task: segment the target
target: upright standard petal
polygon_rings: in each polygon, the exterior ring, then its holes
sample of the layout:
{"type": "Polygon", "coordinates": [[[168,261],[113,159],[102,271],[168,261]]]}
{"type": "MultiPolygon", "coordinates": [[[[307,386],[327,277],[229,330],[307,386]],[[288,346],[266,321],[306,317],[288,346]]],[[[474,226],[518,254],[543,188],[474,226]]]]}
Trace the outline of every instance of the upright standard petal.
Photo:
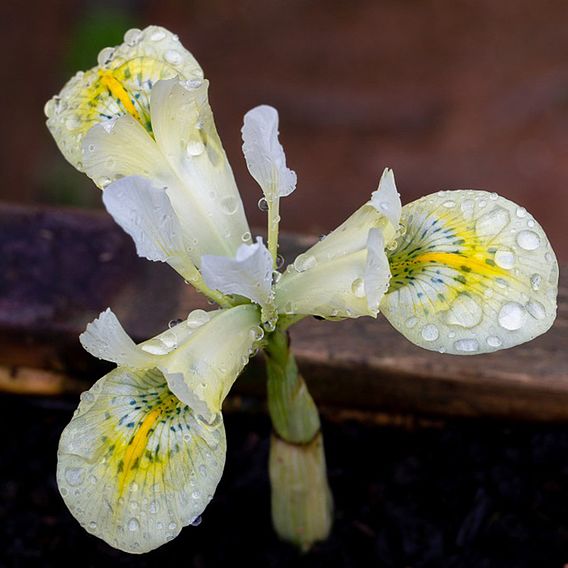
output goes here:
{"type": "Polygon", "coordinates": [[[389,256],[392,277],[389,290],[381,302],[381,311],[397,329],[415,344],[428,349],[457,354],[472,354],[490,352],[524,343],[545,332],[555,319],[558,276],[558,265],[553,251],[543,230],[525,209],[497,195],[481,191],[462,190],[441,192],[427,196],[404,207],[401,221],[406,230],[389,256]]]}
{"type": "Polygon", "coordinates": [[[201,421],[190,407],[179,401],[168,389],[163,375],[155,369],[135,371],[119,367],[100,380],[83,395],[73,418],[62,434],[58,453],[57,480],[60,492],[71,512],[87,531],[101,538],[112,546],[131,553],[145,553],[176,537],[181,529],[197,519],[212,498],[224,467],[226,448],[225,432],[221,415],[211,425],[201,421]]]}
{"type": "Polygon", "coordinates": [[[394,238],[398,229],[397,201],[398,197],[391,170],[385,170],[378,188],[371,200],[356,211],[340,226],[296,259],[288,268],[276,285],[276,305],[279,313],[290,314],[317,315],[323,317],[351,318],[365,315],[376,316],[380,300],[388,287],[390,272],[384,249],[394,238]],[[381,195],[379,200],[374,199],[376,194],[381,195]],[[388,207],[381,207],[381,203],[387,203],[388,207]]]}
{"type": "Polygon", "coordinates": [[[249,171],[252,176],[261,187],[267,201],[272,202],[280,197],[285,197],[292,193],[296,187],[297,179],[296,173],[287,167],[284,150],[278,139],[278,127],[279,121],[278,112],[272,106],[262,105],[252,109],[245,114],[242,131],[243,151],[249,171]]]}
{"type": "Polygon", "coordinates": [[[151,111],[152,125],[157,144],[178,181],[169,183],[165,180],[170,198],[175,209],[194,234],[195,249],[203,255],[208,254],[233,256],[241,243],[251,243],[251,236],[240,195],[229,163],[216,129],[207,94],[208,81],[184,81],[170,80],[157,83],[151,94],[151,111]]]}
{"type": "Polygon", "coordinates": [[[206,284],[211,288],[227,294],[237,294],[249,298],[261,306],[265,306],[272,302],[272,256],[259,236],[256,243],[250,245],[246,244],[241,245],[237,251],[235,258],[230,258],[218,256],[204,256],[201,263],[201,273],[206,284]]]}
{"type": "Polygon", "coordinates": [[[177,37],[166,29],[156,26],[150,26],[142,30],[132,29],[125,33],[124,43],[115,48],[105,48],[99,53],[98,66],[84,72],[79,72],[65,85],[60,94],[52,98],[46,105],[47,125],[64,156],[79,170],[83,170],[82,142],[85,135],[94,125],[107,122],[118,116],[130,115],[151,133],[150,114],[150,91],[158,80],[179,77],[185,80],[203,79],[203,72],[196,60],[180,43],[177,37]]]}
{"type": "Polygon", "coordinates": [[[202,256],[208,254],[233,256],[241,243],[250,243],[251,237],[240,196],[229,164],[217,134],[208,102],[206,81],[181,82],[174,79],[156,82],[151,95],[151,122],[154,136],[149,135],[131,116],[123,116],[109,124],[96,126],[85,136],[85,172],[102,187],[125,176],[144,175],[156,185],[165,188],[172,207],[180,221],[188,245],[187,253],[194,265],[198,266],[202,256]]]}

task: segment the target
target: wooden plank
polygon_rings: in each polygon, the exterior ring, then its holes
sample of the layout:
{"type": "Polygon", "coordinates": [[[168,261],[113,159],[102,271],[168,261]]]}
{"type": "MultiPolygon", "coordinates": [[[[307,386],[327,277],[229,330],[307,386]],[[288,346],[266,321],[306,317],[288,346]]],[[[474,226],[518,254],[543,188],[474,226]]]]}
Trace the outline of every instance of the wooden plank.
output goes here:
{"type": "MultiPolygon", "coordinates": [[[[0,381],[0,390],[10,390],[8,378],[18,366],[75,377],[78,381],[93,381],[110,367],[92,358],[81,349],[77,338],[88,322],[109,305],[118,315],[134,338],[141,340],[162,331],[170,320],[182,317],[196,307],[208,308],[207,301],[181,280],[167,265],[137,259],[130,239],[104,213],[73,210],[61,210],[0,205],[0,362],[7,370],[0,381]]],[[[327,322],[308,318],[292,329],[293,346],[314,397],[323,405],[347,409],[443,416],[487,416],[518,419],[568,421],[568,280],[561,271],[559,316],[549,333],[526,345],[490,355],[462,357],[431,353],[411,345],[382,318],[327,322]]],[[[257,356],[234,390],[245,395],[264,396],[263,363],[257,356]]],[[[315,239],[284,234],[282,242],[283,255],[290,261],[315,239]]],[[[53,373],[44,380],[56,382],[53,373]]],[[[48,385],[37,392],[51,392],[48,385]]],[[[41,373],[32,379],[41,381],[41,373]]]]}

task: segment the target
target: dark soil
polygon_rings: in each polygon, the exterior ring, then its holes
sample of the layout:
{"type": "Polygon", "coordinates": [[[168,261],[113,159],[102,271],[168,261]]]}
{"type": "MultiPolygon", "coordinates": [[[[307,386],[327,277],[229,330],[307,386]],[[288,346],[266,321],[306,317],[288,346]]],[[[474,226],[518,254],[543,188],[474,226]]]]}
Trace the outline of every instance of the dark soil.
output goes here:
{"type": "Polygon", "coordinates": [[[221,566],[276,567],[284,566],[476,567],[515,567],[562,568],[568,559],[568,428],[560,426],[518,425],[456,421],[438,429],[403,430],[350,423],[324,425],[330,481],[336,499],[336,522],[331,538],[304,556],[277,540],[270,527],[268,482],[266,470],[269,424],[263,417],[234,414],[226,416],[229,451],[224,477],[200,527],[187,527],[175,541],[145,556],[131,556],[115,550],[84,532],[69,514],[58,493],[54,476],[58,436],[72,414],[74,403],[4,397],[0,401],[3,429],[0,464],[0,563],[1,567],[122,566],[177,566],[203,568],[221,566]]]}

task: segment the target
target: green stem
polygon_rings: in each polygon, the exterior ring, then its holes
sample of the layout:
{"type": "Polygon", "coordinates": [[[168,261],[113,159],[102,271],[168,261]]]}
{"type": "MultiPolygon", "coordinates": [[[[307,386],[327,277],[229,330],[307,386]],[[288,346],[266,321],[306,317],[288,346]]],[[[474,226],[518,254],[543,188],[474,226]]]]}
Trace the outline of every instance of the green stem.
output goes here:
{"type": "Polygon", "coordinates": [[[303,444],[310,442],[320,430],[320,422],[318,410],[297,367],[295,359],[289,348],[289,339],[287,333],[277,329],[268,339],[265,351],[268,377],[268,406],[275,432],[284,440],[288,442],[303,444]]]}
{"type": "Polygon", "coordinates": [[[275,332],[268,336],[265,349],[268,379],[268,404],[274,430],[270,443],[269,466],[273,526],[280,537],[306,551],[316,542],[328,538],[333,520],[333,501],[327,480],[325,456],[318,412],[315,404],[297,367],[294,357],[289,348],[288,333],[278,327],[275,332]]]}
{"type": "Polygon", "coordinates": [[[279,211],[279,197],[276,197],[275,199],[268,201],[268,247],[273,259],[273,265],[276,270],[277,267],[278,245],[279,222],[280,220],[279,211]]]}

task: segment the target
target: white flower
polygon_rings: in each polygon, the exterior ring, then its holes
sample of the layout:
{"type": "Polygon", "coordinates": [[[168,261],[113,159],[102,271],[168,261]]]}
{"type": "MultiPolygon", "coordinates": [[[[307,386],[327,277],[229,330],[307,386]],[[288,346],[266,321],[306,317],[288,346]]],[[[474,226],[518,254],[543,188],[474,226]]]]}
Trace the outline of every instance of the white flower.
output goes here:
{"type": "Polygon", "coordinates": [[[268,211],[268,248],[259,237],[253,242],[233,175],[215,128],[207,97],[207,83],[197,62],[168,30],[154,26],[127,32],[123,46],[101,51],[98,67],[77,75],[46,106],[49,127],[66,158],[103,188],[103,202],[111,215],[133,239],[140,257],[168,263],[190,283],[224,308],[210,313],[197,309],[186,321],[145,342],[136,345],[110,311],[103,312],[80,337],[88,352],[119,365],[84,394],[75,416],[62,435],[59,451],[58,484],[68,507],[85,528],[119,549],[143,553],[169,540],[201,513],[214,493],[224,465],[225,439],[220,407],[232,385],[266,334],[310,314],[331,319],[385,315],[394,327],[419,346],[454,354],[483,353],[517,345],[544,333],[555,319],[558,272],[556,258],[542,229],[526,211],[506,199],[480,191],[439,192],[402,207],[392,171],[386,168],[372,197],[335,230],[296,258],[282,275],[277,270],[279,199],[293,193],[297,175],[287,167],[283,148],[278,139],[278,114],[272,107],[260,106],[246,113],[242,132],[244,153],[250,173],[261,186],[268,211]]]}

